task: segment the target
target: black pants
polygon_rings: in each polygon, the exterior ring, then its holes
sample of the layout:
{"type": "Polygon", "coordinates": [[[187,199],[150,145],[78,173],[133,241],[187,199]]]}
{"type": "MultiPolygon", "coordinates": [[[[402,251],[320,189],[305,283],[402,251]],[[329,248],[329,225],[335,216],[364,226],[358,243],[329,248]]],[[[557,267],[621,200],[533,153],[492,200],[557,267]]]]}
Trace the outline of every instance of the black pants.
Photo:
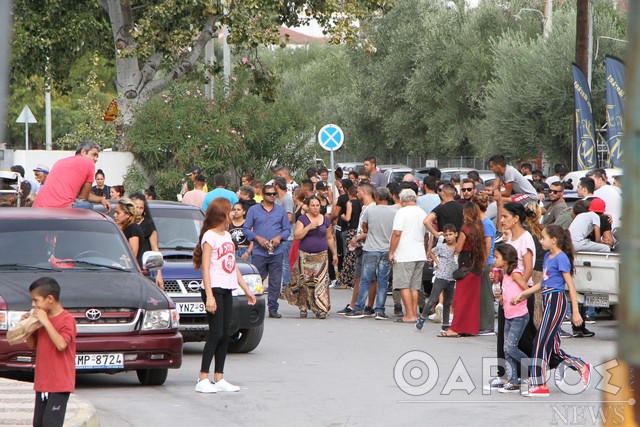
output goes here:
{"type": "Polygon", "coordinates": [[[35,427],[63,427],[65,417],[67,404],[70,396],[70,392],[62,393],[46,393],[36,392],[33,425],[35,427]]]}
{"type": "MultiPolygon", "coordinates": [[[[232,291],[228,289],[212,288],[213,293],[216,303],[216,309],[215,313],[206,312],[209,327],[209,331],[203,352],[200,372],[209,372],[211,363],[215,355],[214,373],[223,373],[228,348],[229,336],[229,330],[232,317],[232,310],[233,306],[232,291]]],[[[202,300],[206,303],[206,294],[204,290],[201,290],[201,294],[202,300]]]]}

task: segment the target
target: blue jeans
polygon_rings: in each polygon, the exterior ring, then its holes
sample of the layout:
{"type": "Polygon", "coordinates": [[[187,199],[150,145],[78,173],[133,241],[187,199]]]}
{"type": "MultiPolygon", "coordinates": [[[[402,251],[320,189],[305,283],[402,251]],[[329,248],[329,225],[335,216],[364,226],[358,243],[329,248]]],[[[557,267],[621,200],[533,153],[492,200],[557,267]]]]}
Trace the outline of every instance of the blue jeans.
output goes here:
{"type": "MultiPolygon", "coordinates": [[[[249,247],[247,246],[243,247],[237,247],[235,252],[236,258],[240,258],[248,251],[249,247]]],[[[246,261],[250,263],[251,263],[251,256],[250,254],[246,261]]]]}
{"type": "Polygon", "coordinates": [[[388,259],[388,251],[381,252],[373,251],[363,251],[362,268],[361,280],[359,286],[359,290],[355,307],[355,311],[361,311],[364,309],[368,296],[370,286],[373,279],[377,276],[377,291],[375,305],[375,311],[384,313],[388,287],[391,265],[388,259]]]}
{"type": "Polygon", "coordinates": [[[75,208],[88,209],[93,210],[93,204],[87,200],[75,199],[74,203],[70,207],[75,208]]]}
{"type": "Polygon", "coordinates": [[[282,286],[288,286],[290,279],[290,263],[289,258],[292,242],[291,240],[287,240],[282,242],[280,246],[283,248],[283,255],[282,278],[282,286]]]}
{"type": "Polygon", "coordinates": [[[528,356],[518,348],[518,344],[525,328],[529,320],[529,313],[512,319],[505,319],[504,334],[504,347],[505,357],[507,361],[511,366],[511,372],[509,378],[509,383],[516,384],[518,380],[518,366],[521,360],[527,358],[528,356]]]}
{"type": "Polygon", "coordinates": [[[256,254],[253,255],[252,262],[259,272],[263,281],[268,277],[268,308],[269,312],[277,311],[279,307],[278,299],[281,289],[283,257],[282,253],[279,254],[264,256],[256,254]]]}

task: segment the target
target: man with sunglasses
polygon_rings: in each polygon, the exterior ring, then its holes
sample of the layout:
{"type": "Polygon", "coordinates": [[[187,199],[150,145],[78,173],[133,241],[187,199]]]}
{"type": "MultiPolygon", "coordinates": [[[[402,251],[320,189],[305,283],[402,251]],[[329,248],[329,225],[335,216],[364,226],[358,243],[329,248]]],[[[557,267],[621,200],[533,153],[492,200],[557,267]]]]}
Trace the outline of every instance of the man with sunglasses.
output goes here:
{"type": "Polygon", "coordinates": [[[278,299],[281,289],[281,283],[283,272],[283,261],[284,247],[282,243],[286,242],[291,232],[291,227],[286,209],[276,203],[277,190],[271,185],[264,185],[263,190],[263,198],[262,202],[254,205],[248,210],[243,228],[243,232],[247,239],[255,242],[252,254],[252,262],[259,272],[263,281],[269,276],[268,291],[268,309],[270,318],[279,318],[283,317],[278,313],[278,299]]]}
{"type": "Polygon", "coordinates": [[[460,188],[460,193],[461,197],[455,201],[463,205],[467,203],[472,200],[476,193],[476,190],[474,182],[470,178],[466,178],[461,181],[460,188]]]}
{"type": "Polygon", "coordinates": [[[546,208],[546,211],[543,217],[543,222],[545,226],[555,224],[558,217],[561,213],[567,210],[567,205],[564,199],[564,187],[561,181],[556,181],[551,184],[548,197],[551,202],[546,208]]]}

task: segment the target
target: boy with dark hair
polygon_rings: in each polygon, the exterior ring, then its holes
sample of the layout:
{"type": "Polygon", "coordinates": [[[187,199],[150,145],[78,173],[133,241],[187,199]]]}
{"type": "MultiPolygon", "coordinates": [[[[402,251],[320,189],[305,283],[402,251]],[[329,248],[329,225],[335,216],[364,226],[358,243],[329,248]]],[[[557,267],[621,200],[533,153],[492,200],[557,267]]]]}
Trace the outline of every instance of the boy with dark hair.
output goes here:
{"type": "MultiPolygon", "coordinates": [[[[75,387],[76,325],[73,316],[63,308],[59,301],[60,287],[55,279],[48,277],[43,277],[33,282],[29,288],[29,293],[32,300],[33,314],[43,326],[26,339],[26,343],[30,349],[36,349],[34,388],[36,393],[33,426],[63,426],[68,399],[75,387]]],[[[22,318],[26,318],[31,314],[27,313],[22,318]]]]}

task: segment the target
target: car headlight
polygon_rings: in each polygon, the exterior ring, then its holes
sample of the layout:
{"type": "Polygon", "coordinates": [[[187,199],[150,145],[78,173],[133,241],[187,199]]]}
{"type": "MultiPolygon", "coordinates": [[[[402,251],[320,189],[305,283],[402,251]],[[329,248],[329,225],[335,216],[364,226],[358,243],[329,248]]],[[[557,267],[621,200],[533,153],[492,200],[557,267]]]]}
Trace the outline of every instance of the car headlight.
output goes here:
{"type": "Polygon", "coordinates": [[[165,309],[161,310],[146,310],[143,321],[142,330],[150,330],[173,329],[177,328],[179,323],[179,315],[176,309],[165,309]]]}
{"type": "MultiPolygon", "coordinates": [[[[255,295],[259,295],[263,294],[264,290],[262,279],[259,274],[248,274],[243,276],[243,278],[248,287],[255,295]]],[[[238,288],[233,291],[233,296],[240,296],[245,295],[244,291],[240,288],[238,288]]]]}
{"type": "Polygon", "coordinates": [[[0,310],[0,330],[8,330],[12,328],[19,322],[21,318],[27,311],[14,311],[0,310]]]}

